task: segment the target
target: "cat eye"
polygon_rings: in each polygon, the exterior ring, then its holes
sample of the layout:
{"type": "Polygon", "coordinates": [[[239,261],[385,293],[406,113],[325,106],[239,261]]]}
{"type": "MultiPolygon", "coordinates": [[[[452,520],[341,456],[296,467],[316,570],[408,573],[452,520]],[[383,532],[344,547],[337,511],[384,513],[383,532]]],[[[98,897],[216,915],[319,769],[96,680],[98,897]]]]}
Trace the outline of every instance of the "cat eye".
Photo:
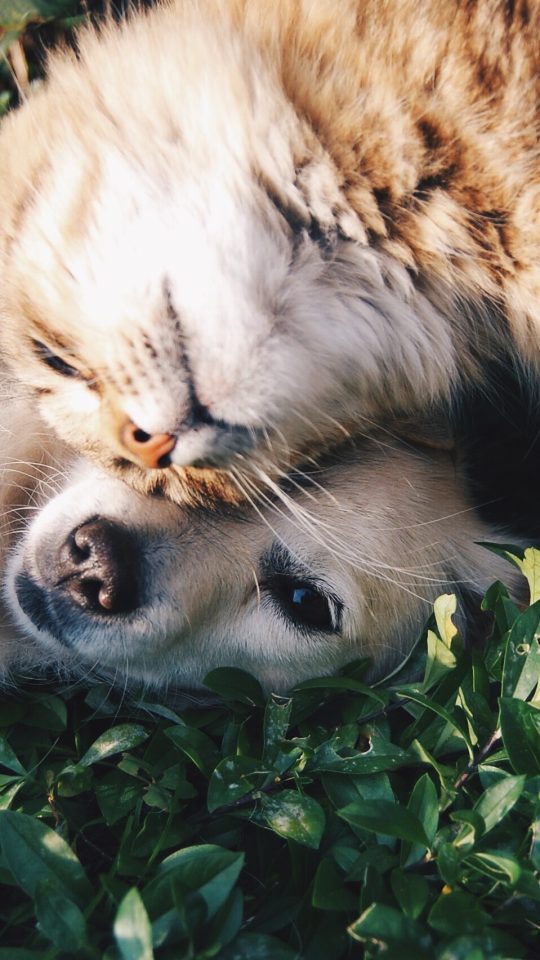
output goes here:
{"type": "Polygon", "coordinates": [[[340,630],[342,607],[336,598],[327,595],[321,591],[318,585],[284,575],[275,575],[267,585],[272,598],[278,605],[282,613],[297,626],[310,628],[323,632],[332,633],[340,630]]]}
{"type": "Polygon", "coordinates": [[[32,343],[35,351],[40,360],[50,368],[64,377],[78,378],[82,378],[82,375],[78,369],[68,363],[59,356],[54,354],[52,350],[44,344],[33,339],[32,343]]]}

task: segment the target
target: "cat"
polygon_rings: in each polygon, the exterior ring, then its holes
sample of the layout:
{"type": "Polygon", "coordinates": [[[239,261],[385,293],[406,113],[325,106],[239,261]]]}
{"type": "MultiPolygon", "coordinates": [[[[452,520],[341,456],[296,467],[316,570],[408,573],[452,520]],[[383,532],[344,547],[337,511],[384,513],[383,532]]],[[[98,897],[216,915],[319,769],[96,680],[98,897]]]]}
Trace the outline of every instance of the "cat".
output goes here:
{"type": "Polygon", "coordinates": [[[24,385],[30,406],[66,441],[144,492],[162,491],[178,503],[251,500],[297,463],[309,462],[345,436],[400,412],[426,414],[435,401],[452,410],[466,384],[481,384],[485,362],[506,352],[534,384],[537,380],[540,339],[540,184],[538,155],[540,0],[404,0],[389,4],[374,0],[225,0],[170,0],[123,23],[81,32],[77,53],[62,52],[51,57],[48,81],[2,124],[0,136],[0,349],[5,374],[24,385]]]}
{"type": "Polygon", "coordinates": [[[400,438],[390,429],[342,448],[310,475],[290,478],[286,512],[278,498],[262,507],[221,505],[217,508],[177,506],[164,497],[144,497],[116,478],[81,460],[74,465],[57,494],[41,490],[42,506],[21,526],[7,564],[5,594],[20,643],[16,650],[4,648],[4,675],[23,658],[25,667],[46,663],[87,678],[104,677],[123,686],[142,684],[172,698],[182,689],[199,698],[205,674],[218,666],[234,666],[253,673],[266,691],[284,692],[303,679],[334,672],[357,657],[372,657],[371,681],[395,669],[409,654],[438,594],[450,591],[458,595],[457,621],[466,639],[479,640],[479,599],[492,580],[502,577],[518,600],[523,592],[519,576],[505,561],[478,545],[480,540],[499,541],[504,534],[471,509],[458,456],[452,449],[420,446],[400,438]]]}

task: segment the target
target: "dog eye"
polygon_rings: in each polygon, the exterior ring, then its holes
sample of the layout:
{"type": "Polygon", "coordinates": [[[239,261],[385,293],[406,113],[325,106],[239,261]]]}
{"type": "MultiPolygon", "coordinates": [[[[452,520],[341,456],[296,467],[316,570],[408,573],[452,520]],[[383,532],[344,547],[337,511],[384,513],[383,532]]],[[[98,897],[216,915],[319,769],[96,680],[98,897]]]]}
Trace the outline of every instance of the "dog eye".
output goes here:
{"type": "Polygon", "coordinates": [[[270,592],[285,616],[299,626],[309,627],[324,632],[335,632],[340,629],[341,611],[341,606],[337,600],[324,594],[312,583],[301,581],[285,576],[276,576],[270,585],[270,592]]]}
{"type": "Polygon", "coordinates": [[[52,352],[45,344],[35,340],[33,341],[34,350],[41,361],[56,372],[65,377],[72,377],[83,378],[79,370],[65,361],[60,357],[52,352]]]}

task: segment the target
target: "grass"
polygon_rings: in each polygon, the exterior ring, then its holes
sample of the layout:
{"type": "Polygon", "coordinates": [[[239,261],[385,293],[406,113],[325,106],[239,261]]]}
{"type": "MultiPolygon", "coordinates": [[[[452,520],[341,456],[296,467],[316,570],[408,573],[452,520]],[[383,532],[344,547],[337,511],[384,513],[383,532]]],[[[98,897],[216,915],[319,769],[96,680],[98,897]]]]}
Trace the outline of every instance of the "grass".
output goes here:
{"type": "MultiPolygon", "coordinates": [[[[359,958],[469,960],[538,957],[540,842],[540,554],[508,554],[529,580],[532,605],[520,612],[499,583],[489,591],[483,605],[494,626],[485,651],[465,650],[453,625],[453,598],[439,599],[432,624],[413,654],[421,681],[406,684],[399,675],[372,690],[361,681],[366,663],[354,663],[339,677],[302,684],[289,698],[264,698],[256,680],[237,670],[214,671],[206,680],[217,699],[213,706],[179,712],[157,702],[130,703],[105,687],[60,689],[39,684],[4,694],[0,706],[0,960],[104,959],[109,960],[255,960],[359,958]]],[[[42,70],[44,45],[65,38],[86,5],[72,0],[0,0],[0,49],[10,54],[0,71],[0,106],[7,110],[42,70]]]]}

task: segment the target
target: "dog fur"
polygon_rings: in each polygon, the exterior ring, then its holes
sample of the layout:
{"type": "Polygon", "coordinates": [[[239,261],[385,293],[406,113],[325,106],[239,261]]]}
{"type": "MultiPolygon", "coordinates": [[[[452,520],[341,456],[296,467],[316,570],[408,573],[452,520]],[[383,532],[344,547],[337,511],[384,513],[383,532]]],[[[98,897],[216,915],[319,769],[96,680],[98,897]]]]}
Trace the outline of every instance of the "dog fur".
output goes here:
{"type": "Polygon", "coordinates": [[[410,652],[438,594],[450,591],[458,593],[458,620],[464,633],[474,640],[475,630],[466,617],[493,579],[502,578],[520,594],[516,576],[509,565],[478,545],[478,541],[501,539],[501,532],[481,521],[467,499],[459,460],[451,450],[420,447],[396,438],[392,431],[379,431],[374,437],[343,448],[311,475],[290,478],[288,488],[261,507],[179,507],[163,497],[148,498],[91,465],[79,463],[56,497],[42,487],[43,505],[19,535],[9,558],[5,595],[18,635],[24,639],[17,654],[27,665],[50,662],[86,677],[104,676],[120,684],[141,683],[171,694],[178,689],[198,690],[207,671],[220,666],[235,666],[252,672],[268,691],[283,692],[301,680],[335,671],[358,656],[373,658],[372,679],[394,669],[410,652]]]}

